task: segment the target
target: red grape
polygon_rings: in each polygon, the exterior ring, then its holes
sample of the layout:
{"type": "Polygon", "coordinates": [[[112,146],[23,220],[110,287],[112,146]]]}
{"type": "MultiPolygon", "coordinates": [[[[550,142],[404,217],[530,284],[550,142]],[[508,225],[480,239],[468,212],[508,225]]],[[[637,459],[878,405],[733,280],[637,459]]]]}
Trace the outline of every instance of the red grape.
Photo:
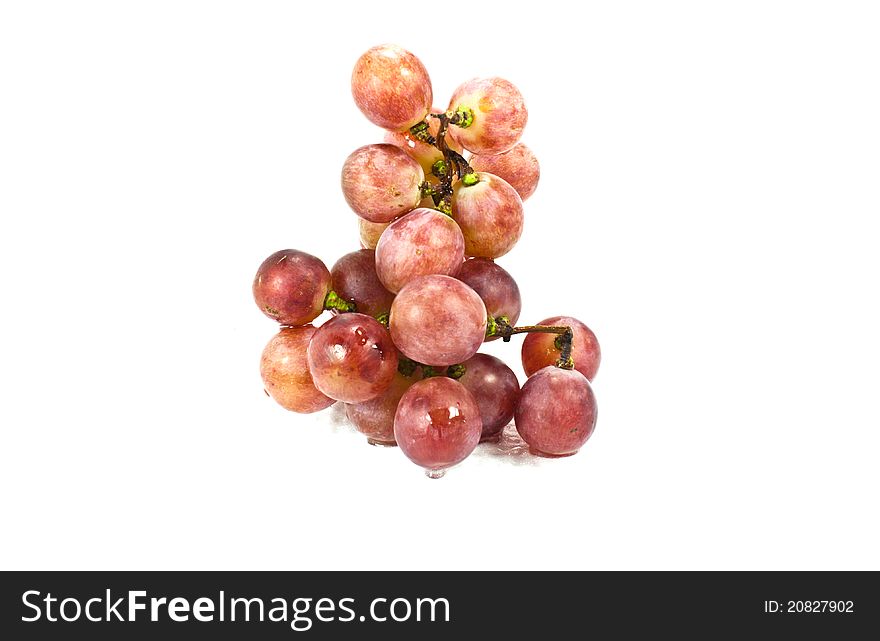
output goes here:
{"type": "Polygon", "coordinates": [[[397,370],[398,360],[397,352],[386,329],[377,320],[360,313],[344,313],[333,318],[318,328],[311,340],[307,351],[309,368],[316,387],[327,396],[348,403],[360,403],[376,397],[388,388],[397,370]]]}
{"type": "Polygon", "coordinates": [[[509,150],[519,141],[528,118],[528,113],[521,94],[513,84],[501,78],[475,78],[460,85],[455,91],[449,105],[449,110],[468,109],[473,116],[473,122],[467,127],[451,126],[448,133],[455,141],[466,149],[476,154],[498,154],[509,150]]]}
{"type": "Polygon", "coordinates": [[[391,336],[398,349],[411,359],[423,364],[435,366],[447,366],[463,362],[475,354],[484,340],[487,322],[486,308],[479,296],[469,287],[457,279],[441,275],[429,275],[414,280],[401,290],[392,304],[389,323],[391,336]]]}
{"type": "Polygon", "coordinates": [[[553,457],[566,456],[576,453],[592,434],[597,420],[596,400],[589,382],[580,372],[549,366],[540,370],[528,379],[522,389],[515,410],[515,423],[517,430],[533,454],[553,457]]]}
{"type": "MultiPolygon", "coordinates": [[[[515,325],[520,315],[522,302],[519,288],[513,278],[507,271],[490,259],[482,258],[473,258],[464,262],[456,278],[470,286],[482,299],[486,307],[488,315],[493,318],[505,316],[511,325],[515,325]]],[[[494,340],[497,336],[488,340],[494,340]]]]}
{"type": "Polygon", "coordinates": [[[264,314],[284,325],[299,326],[310,322],[323,312],[324,302],[331,285],[330,272],[321,260],[309,254],[296,250],[288,249],[276,252],[267,258],[260,266],[256,274],[252,288],[255,302],[264,314]]]}
{"type": "Polygon", "coordinates": [[[501,154],[493,155],[475,154],[469,161],[470,166],[476,171],[490,173],[503,179],[511,185],[518,193],[524,202],[536,190],[540,176],[540,168],[537,159],[532,151],[524,143],[519,143],[510,150],[501,154]]]}
{"type": "Polygon", "coordinates": [[[433,96],[430,79],[424,66],[416,56],[396,45],[387,44],[371,48],[358,59],[353,70],[351,81],[352,94],[359,109],[373,123],[383,128],[396,131],[405,130],[423,120],[431,108],[433,96]]]}
{"type": "Polygon", "coordinates": [[[379,279],[388,290],[397,293],[410,281],[420,276],[431,274],[457,275],[464,258],[465,242],[458,224],[448,216],[436,210],[420,208],[395,221],[384,231],[376,247],[376,268],[379,279]]]}
{"type": "Polygon", "coordinates": [[[482,422],[482,434],[481,441],[491,440],[497,437],[506,425],[512,420],[516,403],[520,390],[519,382],[514,372],[501,360],[491,355],[478,353],[463,363],[466,372],[457,380],[473,395],[479,408],[482,422]]]}
{"type": "Polygon", "coordinates": [[[402,396],[395,415],[394,430],[396,440],[402,451],[411,461],[425,468],[428,475],[434,478],[441,476],[446,469],[464,460],[474,449],[479,442],[482,428],[479,407],[470,392],[458,382],[446,377],[432,377],[413,384],[402,396]]]}
{"type": "Polygon", "coordinates": [[[382,313],[389,313],[394,294],[383,287],[376,274],[374,250],[363,249],[345,255],[336,262],[331,270],[332,284],[333,291],[341,298],[349,302],[354,302],[358,312],[374,317],[382,313]]]}
{"type": "Polygon", "coordinates": [[[362,247],[366,249],[375,249],[381,235],[390,223],[374,223],[358,217],[359,229],[359,234],[362,247]]]}
{"type": "Polygon", "coordinates": [[[399,147],[388,144],[372,144],[360,147],[350,154],[343,165],[341,180],[343,194],[348,204],[360,217],[375,223],[385,223],[417,207],[422,197],[421,184],[424,180],[424,174],[418,163],[399,147]]]}
{"type": "MultiPolygon", "coordinates": [[[[419,163],[424,172],[425,176],[430,176],[435,162],[443,160],[444,156],[436,146],[431,145],[416,138],[408,131],[386,131],[384,141],[399,147],[419,163]]],[[[436,137],[439,131],[440,123],[439,119],[428,117],[428,134],[436,137]]],[[[448,147],[459,154],[463,153],[463,148],[447,135],[446,140],[448,147]]],[[[432,113],[442,113],[442,110],[432,109],[432,113]]]]}
{"type": "Polygon", "coordinates": [[[361,403],[346,405],[346,414],[357,430],[366,435],[370,444],[379,445],[396,445],[394,434],[394,417],[401,397],[418,379],[416,375],[406,376],[398,372],[387,389],[377,397],[361,403]]]}
{"type": "Polygon", "coordinates": [[[455,185],[452,201],[452,214],[462,231],[465,242],[465,253],[469,256],[496,258],[508,253],[520,238],[523,228],[523,210],[522,201],[515,189],[502,179],[489,173],[476,172],[464,178],[455,185]],[[478,182],[469,184],[475,178],[478,182]]]}
{"type": "Polygon", "coordinates": [[[286,409],[301,413],[312,413],[331,406],[335,401],[321,393],[315,386],[307,364],[307,351],[309,343],[317,328],[311,325],[284,328],[268,342],[262,353],[260,365],[261,376],[267,393],[279,404],[286,409]]]}
{"type": "MultiPolygon", "coordinates": [[[[600,346],[596,337],[590,328],[576,318],[565,316],[556,316],[541,321],[538,325],[561,326],[568,326],[572,328],[573,334],[572,353],[575,369],[585,376],[588,380],[592,381],[596,374],[600,364],[601,358],[600,346]]],[[[527,336],[523,342],[521,354],[523,367],[528,377],[543,368],[556,363],[560,356],[560,350],[556,348],[555,343],[557,334],[533,333],[527,336]]]]}

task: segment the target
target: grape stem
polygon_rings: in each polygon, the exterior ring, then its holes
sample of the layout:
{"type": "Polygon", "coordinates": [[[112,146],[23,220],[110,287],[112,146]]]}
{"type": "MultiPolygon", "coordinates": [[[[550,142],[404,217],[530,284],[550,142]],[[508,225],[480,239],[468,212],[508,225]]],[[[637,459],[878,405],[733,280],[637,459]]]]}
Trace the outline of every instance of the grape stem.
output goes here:
{"type": "Polygon", "coordinates": [[[440,126],[436,136],[432,136],[429,132],[427,121],[422,121],[410,129],[410,134],[415,138],[437,148],[443,156],[443,160],[435,163],[432,169],[432,176],[438,179],[437,183],[427,180],[422,185],[422,190],[425,195],[430,195],[436,208],[447,215],[451,215],[451,201],[453,193],[452,183],[454,174],[460,179],[475,172],[464,157],[447,146],[446,135],[450,125],[457,125],[465,121],[465,114],[459,110],[446,113],[428,115],[439,120],[440,126]]]}
{"type": "Polygon", "coordinates": [[[398,372],[404,376],[411,378],[419,367],[422,379],[441,376],[445,376],[456,380],[462,377],[466,373],[467,369],[464,364],[456,364],[446,367],[434,367],[426,365],[400,355],[398,361],[398,372]]]}
{"type": "Polygon", "coordinates": [[[349,302],[340,297],[336,292],[331,290],[327,294],[324,301],[324,310],[334,310],[345,313],[348,312],[354,312],[358,309],[353,301],[349,302]]]}
{"type": "Polygon", "coordinates": [[[551,326],[539,325],[519,326],[513,327],[505,316],[492,319],[487,328],[487,337],[500,336],[504,342],[509,342],[512,335],[527,333],[548,333],[557,334],[555,345],[560,352],[560,358],[556,361],[556,366],[563,369],[574,369],[574,362],[572,357],[573,337],[573,330],[568,326],[551,326]]]}

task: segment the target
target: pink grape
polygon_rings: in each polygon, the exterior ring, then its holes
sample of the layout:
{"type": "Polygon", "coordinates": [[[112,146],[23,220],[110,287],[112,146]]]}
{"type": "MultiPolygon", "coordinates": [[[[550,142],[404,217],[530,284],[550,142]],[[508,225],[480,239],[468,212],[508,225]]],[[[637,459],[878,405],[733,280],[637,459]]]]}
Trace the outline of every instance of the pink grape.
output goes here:
{"type": "Polygon", "coordinates": [[[409,282],[420,276],[431,274],[456,275],[464,261],[465,242],[458,224],[448,216],[436,210],[420,208],[395,221],[382,233],[376,248],[376,270],[380,281],[389,291],[397,293],[409,282]]]}
{"type": "Polygon", "coordinates": [[[369,444],[377,445],[396,445],[394,434],[394,417],[400,400],[403,395],[418,379],[416,374],[405,376],[398,371],[387,389],[377,397],[361,403],[346,405],[346,415],[359,432],[367,436],[369,444]]]}
{"type": "Polygon", "coordinates": [[[441,275],[428,275],[414,280],[401,290],[392,304],[389,323],[391,336],[398,349],[409,358],[423,364],[434,366],[447,366],[463,362],[475,354],[485,338],[487,317],[485,305],[475,291],[455,278],[441,275]]]}
{"type": "Polygon", "coordinates": [[[341,180],[343,194],[348,204],[360,217],[375,223],[386,223],[417,207],[422,197],[420,185],[424,180],[424,174],[418,163],[399,147],[388,144],[372,144],[360,147],[350,154],[343,165],[341,180]]]}
{"type": "Polygon", "coordinates": [[[330,289],[331,281],[330,272],[321,260],[307,253],[291,249],[277,251],[267,258],[260,266],[254,278],[252,289],[256,304],[265,315],[284,325],[296,326],[308,323],[315,319],[323,310],[325,298],[330,289]]]}
{"type": "Polygon", "coordinates": [[[396,441],[405,455],[416,464],[426,469],[428,475],[435,478],[441,476],[446,469],[462,461],[474,450],[480,439],[482,428],[479,407],[470,392],[457,381],[444,377],[432,377],[413,384],[402,396],[395,415],[394,430],[396,441]]]}
{"type": "Polygon", "coordinates": [[[522,235],[524,215],[522,201],[515,189],[502,179],[492,174],[477,172],[464,178],[455,185],[452,200],[452,215],[461,228],[465,243],[465,253],[469,256],[492,258],[497,258],[509,252],[522,235]],[[477,180],[473,185],[468,183],[477,180]]]}
{"type": "Polygon", "coordinates": [[[509,424],[514,415],[514,410],[520,391],[520,385],[514,372],[501,360],[491,355],[478,353],[463,363],[466,372],[457,380],[474,396],[480,411],[482,426],[481,441],[491,440],[499,436],[504,427],[509,424]]]}
{"type": "MultiPolygon", "coordinates": [[[[511,325],[516,325],[520,315],[522,303],[520,291],[516,282],[506,270],[490,259],[482,258],[473,258],[464,262],[456,277],[469,286],[480,296],[486,307],[488,315],[493,318],[505,316],[511,325]]],[[[497,336],[488,340],[494,340],[497,336]]]]}
{"type": "Polygon", "coordinates": [[[491,155],[478,154],[471,157],[469,161],[470,166],[476,171],[490,173],[501,178],[510,184],[517,192],[523,201],[527,200],[534,192],[537,187],[540,176],[540,168],[537,159],[532,151],[524,143],[518,143],[510,150],[501,154],[491,155]]]}
{"type": "Polygon", "coordinates": [[[433,95],[429,75],[420,60],[412,53],[396,45],[386,44],[371,48],[360,57],[355,64],[351,80],[352,95],[359,109],[372,122],[382,128],[397,131],[406,130],[424,119],[432,105],[433,95]]]}
{"type": "Polygon", "coordinates": [[[597,420],[596,400],[589,382],[580,372],[549,366],[538,371],[528,379],[522,389],[515,410],[515,423],[517,430],[533,454],[554,457],[566,456],[576,453],[592,434],[597,420]]]}
{"type": "MultiPolygon", "coordinates": [[[[566,316],[555,316],[541,321],[538,325],[561,326],[568,326],[572,328],[573,334],[572,353],[575,369],[585,376],[591,382],[594,378],[601,362],[601,352],[597,338],[590,328],[582,322],[575,318],[566,316]]],[[[521,353],[523,367],[527,376],[532,375],[543,368],[556,363],[560,356],[560,351],[555,347],[556,334],[532,333],[527,336],[523,342],[521,353]]]]}
{"type": "Polygon", "coordinates": [[[345,255],[336,262],[331,270],[332,288],[341,299],[355,303],[358,312],[374,317],[380,314],[389,312],[394,294],[385,289],[376,275],[375,262],[375,251],[363,249],[345,255]]]}
{"type": "Polygon", "coordinates": [[[375,249],[381,235],[390,223],[373,223],[362,218],[358,217],[359,229],[359,235],[362,247],[366,249],[375,249]]]}
{"type": "Polygon", "coordinates": [[[300,413],[312,413],[331,406],[335,401],[320,392],[315,386],[307,364],[307,351],[309,343],[317,328],[311,325],[284,328],[268,342],[262,353],[260,365],[260,371],[266,392],[280,405],[288,410],[300,413]]]}
{"type": "MultiPolygon", "coordinates": [[[[384,141],[399,147],[419,163],[426,177],[432,175],[432,169],[435,162],[444,159],[443,155],[437,147],[429,144],[418,139],[407,130],[405,131],[389,131],[385,133],[384,141]]],[[[440,121],[436,118],[428,117],[428,133],[436,138],[439,131],[440,121]]],[[[448,147],[459,154],[463,153],[464,149],[447,135],[446,140],[448,147]]],[[[432,109],[432,113],[442,113],[442,110],[432,109]]]]}
{"type": "Polygon", "coordinates": [[[528,118],[528,113],[521,94],[513,84],[506,80],[497,78],[475,78],[464,83],[455,90],[449,104],[450,111],[468,109],[473,116],[473,121],[468,127],[450,126],[449,134],[455,141],[466,149],[476,154],[498,154],[508,151],[519,141],[528,118]]]}
{"type": "Polygon", "coordinates": [[[327,396],[348,403],[359,403],[377,397],[388,388],[397,370],[398,360],[397,352],[386,329],[377,320],[360,313],[345,313],[336,316],[318,328],[310,342],[307,352],[309,370],[317,388],[327,396]]]}

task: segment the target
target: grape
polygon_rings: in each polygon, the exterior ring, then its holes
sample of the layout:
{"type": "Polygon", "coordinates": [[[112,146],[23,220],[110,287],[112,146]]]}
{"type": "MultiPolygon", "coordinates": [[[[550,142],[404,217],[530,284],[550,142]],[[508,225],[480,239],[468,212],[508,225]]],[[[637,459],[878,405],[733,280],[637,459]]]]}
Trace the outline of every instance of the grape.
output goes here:
{"type": "Polygon", "coordinates": [[[380,127],[395,131],[403,131],[423,120],[431,108],[433,96],[430,79],[424,66],[416,56],[396,45],[387,44],[371,48],[357,60],[351,77],[351,87],[354,100],[361,112],[372,122],[380,127]]]}
{"type": "MultiPolygon", "coordinates": [[[[456,278],[470,286],[482,299],[486,307],[488,315],[493,318],[505,316],[511,325],[515,325],[520,315],[522,302],[519,289],[516,283],[509,273],[490,259],[482,258],[473,258],[464,262],[456,278]]],[[[498,336],[488,339],[495,340],[498,336]]]]}
{"type": "MultiPolygon", "coordinates": [[[[541,321],[538,325],[563,326],[568,326],[572,328],[573,333],[572,356],[576,370],[592,381],[596,374],[600,364],[601,354],[598,341],[594,333],[582,322],[572,317],[562,316],[556,316],[541,321]]],[[[557,334],[533,333],[527,336],[523,342],[521,354],[523,367],[527,376],[530,376],[539,370],[549,365],[554,365],[560,357],[560,351],[555,345],[557,334]]]]}
{"type": "Polygon", "coordinates": [[[394,343],[408,358],[427,365],[438,366],[447,366],[463,362],[475,354],[484,340],[487,322],[486,308],[479,296],[469,287],[455,278],[441,275],[429,275],[414,280],[401,290],[392,304],[389,323],[391,335],[394,343]]]}
{"type": "Polygon", "coordinates": [[[360,313],[344,313],[333,318],[320,327],[314,334],[307,350],[308,366],[317,388],[327,396],[348,403],[360,403],[376,397],[388,388],[397,369],[398,361],[397,352],[386,329],[377,320],[360,313]]]}
{"type": "Polygon", "coordinates": [[[389,144],[372,144],[360,147],[350,154],[343,166],[341,180],[343,194],[348,204],[360,217],[375,223],[386,223],[417,207],[422,197],[420,185],[424,180],[424,174],[419,164],[400,148],[389,144]]]}
{"type": "Polygon", "coordinates": [[[589,382],[580,372],[549,366],[540,370],[528,379],[522,389],[515,410],[515,423],[517,430],[533,454],[555,457],[575,454],[593,433],[597,417],[596,400],[589,382]]]}
{"type": "Polygon", "coordinates": [[[476,171],[490,173],[503,179],[515,189],[523,201],[527,200],[533,193],[537,187],[540,176],[540,168],[537,159],[532,151],[524,143],[519,143],[510,150],[501,154],[493,155],[474,155],[469,161],[470,166],[476,171]]]}
{"type": "MultiPolygon", "coordinates": [[[[388,131],[385,135],[384,141],[399,147],[420,164],[426,177],[432,175],[432,169],[435,162],[445,158],[437,147],[417,139],[408,131],[388,131]]],[[[439,119],[428,117],[428,134],[436,137],[439,131],[440,123],[439,119]]],[[[459,154],[463,153],[463,148],[447,136],[446,141],[448,147],[459,154]]],[[[442,110],[432,109],[432,113],[442,113],[442,110]]]]}
{"type": "Polygon", "coordinates": [[[335,401],[321,393],[315,386],[307,364],[307,351],[309,343],[317,328],[311,325],[284,328],[268,342],[262,353],[260,365],[260,373],[267,393],[285,409],[301,413],[312,413],[331,406],[335,401]]]}
{"type": "Polygon", "coordinates": [[[521,94],[513,84],[501,78],[476,78],[462,84],[455,91],[449,105],[450,110],[468,109],[473,116],[473,121],[467,128],[452,125],[449,129],[449,136],[464,148],[476,154],[498,154],[509,150],[519,141],[528,118],[528,113],[521,94]]]}
{"type": "Polygon", "coordinates": [[[390,223],[374,223],[358,217],[359,229],[359,234],[361,242],[363,248],[368,249],[375,249],[377,245],[379,238],[384,230],[388,227],[390,223]]]}
{"type": "Polygon", "coordinates": [[[431,274],[456,275],[464,259],[465,242],[458,224],[448,216],[436,210],[420,208],[395,221],[384,231],[376,247],[376,268],[379,279],[390,292],[398,292],[410,281],[420,276],[431,274]]]}
{"type": "Polygon", "coordinates": [[[501,360],[491,355],[478,353],[463,363],[466,372],[457,380],[474,396],[480,411],[482,424],[481,441],[492,440],[498,437],[503,429],[513,418],[515,405],[520,391],[520,385],[514,372],[501,360]]]}
{"type": "Polygon", "coordinates": [[[452,201],[452,216],[460,226],[465,242],[465,253],[469,256],[496,258],[508,253],[520,238],[523,228],[523,210],[522,201],[515,189],[502,179],[489,173],[476,172],[465,177],[455,185],[452,201]],[[473,185],[468,183],[477,180],[473,185]]]}
{"type": "Polygon", "coordinates": [[[479,407],[470,392],[458,382],[446,377],[432,377],[415,383],[402,396],[395,415],[394,432],[396,440],[402,451],[411,461],[425,468],[429,476],[435,478],[441,476],[446,469],[462,461],[474,450],[480,439],[482,427],[479,407]]]}
{"type": "Polygon", "coordinates": [[[375,265],[375,251],[363,249],[345,255],[338,260],[331,270],[332,288],[339,297],[349,302],[354,302],[357,308],[357,312],[376,317],[380,314],[389,312],[394,295],[383,287],[376,274],[375,265]]]}
{"type": "Polygon", "coordinates": [[[346,202],[357,215],[361,249],[341,256],[330,271],[318,258],[295,250],[281,250],[263,261],[254,279],[252,295],[263,313],[283,325],[261,356],[261,374],[267,394],[288,410],[308,413],[343,401],[347,417],[372,445],[397,445],[433,479],[468,456],[480,440],[497,440],[512,419],[533,454],[563,457],[575,453],[591,435],[596,421],[596,404],[591,385],[602,357],[593,331],[575,318],[556,316],[540,324],[571,327],[571,370],[555,366],[561,357],[561,335],[540,333],[540,328],[520,327],[517,333],[531,332],[522,345],[522,365],[530,377],[521,390],[516,373],[496,357],[476,352],[484,342],[506,336],[519,321],[523,302],[516,280],[493,260],[509,253],[523,234],[523,201],[533,194],[540,180],[540,166],[532,150],[520,141],[529,116],[519,89],[500,77],[471,79],[457,87],[445,112],[432,107],[433,90],[427,71],[417,56],[391,43],[369,49],[356,62],[350,82],[354,101],[367,118],[383,129],[383,143],[361,146],[349,155],[341,170],[341,186],[346,202]],[[330,320],[316,328],[311,324],[326,307],[330,320]],[[500,326],[496,336],[485,338],[488,326],[500,326]]]}
{"type": "Polygon", "coordinates": [[[362,403],[346,405],[346,414],[357,430],[366,435],[370,444],[379,445],[396,445],[394,434],[394,418],[400,399],[403,395],[417,379],[415,375],[405,376],[398,371],[387,389],[377,397],[362,403]]]}
{"type": "Polygon", "coordinates": [[[323,312],[324,302],[331,285],[330,272],[321,260],[309,254],[296,250],[288,249],[276,252],[267,258],[260,266],[256,274],[252,288],[255,302],[264,314],[284,325],[299,326],[310,322],[323,312]]]}

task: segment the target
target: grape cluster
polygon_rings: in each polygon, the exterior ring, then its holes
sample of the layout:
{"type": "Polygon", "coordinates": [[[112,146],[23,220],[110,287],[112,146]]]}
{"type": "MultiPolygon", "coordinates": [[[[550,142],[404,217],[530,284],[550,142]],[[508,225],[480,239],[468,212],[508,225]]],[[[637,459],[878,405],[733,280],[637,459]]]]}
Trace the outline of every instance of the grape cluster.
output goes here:
{"type": "Polygon", "coordinates": [[[514,278],[494,261],[510,251],[523,233],[523,204],[539,183],[539,165],[532,151],[519,141],[529,116],[521,94],[513,84],[501,78],[475,78],[457,87],[446,110],[433,108],[433,91],[427,71],[417,56],[393,44],[368,49],[356,62],[351,81],[352,95],[362,114],[385,131],[384,142],[356,148],[343,163],[341,182],[344,198],[357,215],[362,248],[340,258],[330,271],[319,258],[292,249],[275,252],[260,265],[253,283],[253,296],[262,312],[283,326],[262,352],[261,373],[266,392],[284,408],[304,414],[321,410],[338,401],[345,403],[347,417],[372,445],[399,445],[404,454],[434,479],[467,457],[481,441],[496,440],[511,419],[533,454],[552,457],[575,454],[594,431],[598,409],[591,385],[601,358],[596,336],[584,323],[570,316],[553,316],[534,326],[517,326],[522,298],[514,278]],[[521,349],[522,365],[529,379],[521,388],[514,372],[500,359],[477,352],[485,341],[527,333],[521,349]],[[311,323],[327,309],[333,316],[317,328],[311,323]]]}

